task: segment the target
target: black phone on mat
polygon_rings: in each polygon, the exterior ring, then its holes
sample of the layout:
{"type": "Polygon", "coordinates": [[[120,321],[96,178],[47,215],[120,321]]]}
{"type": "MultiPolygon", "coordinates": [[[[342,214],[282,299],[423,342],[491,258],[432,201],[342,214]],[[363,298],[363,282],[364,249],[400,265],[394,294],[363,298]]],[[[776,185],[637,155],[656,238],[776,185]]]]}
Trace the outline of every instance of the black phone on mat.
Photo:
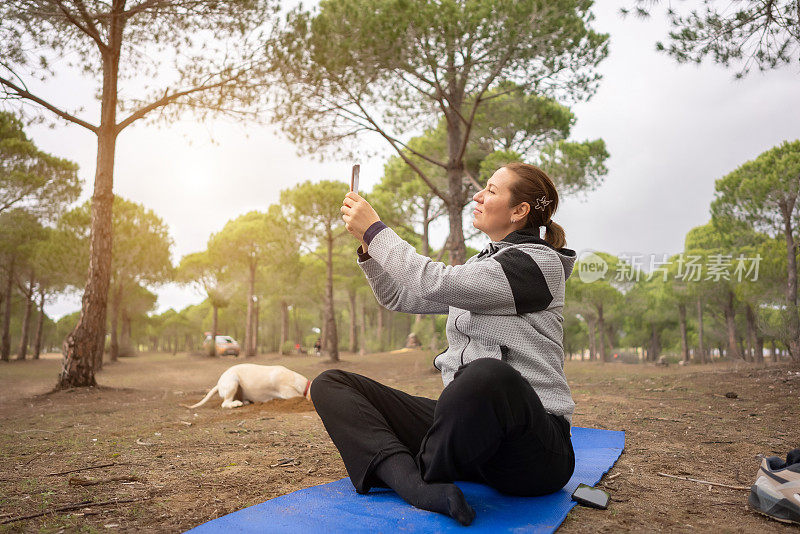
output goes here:
{"type": "Polygon", "coordinates": [[[610,496],[607,492],[584,484],[580,484],[573,493],[571,498],[579,504],[590,507],[601,509],[607,509],[607,507],[610,496]]]}

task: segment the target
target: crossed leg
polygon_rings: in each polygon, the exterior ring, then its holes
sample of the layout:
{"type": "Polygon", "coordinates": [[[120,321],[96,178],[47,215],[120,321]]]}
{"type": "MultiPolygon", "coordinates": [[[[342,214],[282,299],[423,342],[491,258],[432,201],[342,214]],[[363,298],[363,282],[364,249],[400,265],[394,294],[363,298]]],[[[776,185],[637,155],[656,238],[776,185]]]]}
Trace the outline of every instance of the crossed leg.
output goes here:
{"type": "Polygon", "coordinates": [[[311,385],[312,399],[325,427],[338,449],[357,492],[365,493],[373,486],[388,485],[410,503],[421,508],[447,514],[465,524],[471,523],[474,513],[452,481],[473,480],[488,484],[503,492],[520,495],[547,494],[564,486],[574,468],[574,455],[568,437],[553,416],[545,411],[536,393],[518,372],[502,361],[484,358],[462,367],[437,401],[404,393],[357,374],[338,370],[325,371],[311,385]]]}

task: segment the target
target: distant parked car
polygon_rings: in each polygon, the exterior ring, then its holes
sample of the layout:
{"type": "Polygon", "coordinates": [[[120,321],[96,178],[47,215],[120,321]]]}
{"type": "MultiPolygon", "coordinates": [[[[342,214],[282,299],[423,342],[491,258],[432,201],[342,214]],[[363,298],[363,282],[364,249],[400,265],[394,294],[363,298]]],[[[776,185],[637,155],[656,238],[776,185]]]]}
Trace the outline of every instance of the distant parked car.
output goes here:
{"type": "MultiPolygon", "coordinates": [[[[238,357],[240,351],[240,347],[237,341],[231,337],[226,335],[216,335],[216,355],[232,355],[238,357]]],[[[204,341],[203,346],[205,351],[208,352],[211,341],[211,336],[207,335],[204,341]]]]}
{"type": "Polygon", "coordinates": [[[640,363],[639,357],[637,353],[632,351],[628,349],[613,349],[611,359],[612,362],[620,362],[628,364],[636,364],[640,363]]]}

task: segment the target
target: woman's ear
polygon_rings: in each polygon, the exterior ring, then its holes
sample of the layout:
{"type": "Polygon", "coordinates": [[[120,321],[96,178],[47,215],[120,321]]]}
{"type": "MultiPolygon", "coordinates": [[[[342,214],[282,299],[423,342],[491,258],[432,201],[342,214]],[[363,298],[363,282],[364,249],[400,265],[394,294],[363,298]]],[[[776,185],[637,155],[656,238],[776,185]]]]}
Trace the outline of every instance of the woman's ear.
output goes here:
{"type": "Polygon", "coordinates": [[[514,208],[513,212],[512,212],[516,219],[520,220],[526,218],[530,212],[530,204],[527,202],[523,202],[514,208]]]}

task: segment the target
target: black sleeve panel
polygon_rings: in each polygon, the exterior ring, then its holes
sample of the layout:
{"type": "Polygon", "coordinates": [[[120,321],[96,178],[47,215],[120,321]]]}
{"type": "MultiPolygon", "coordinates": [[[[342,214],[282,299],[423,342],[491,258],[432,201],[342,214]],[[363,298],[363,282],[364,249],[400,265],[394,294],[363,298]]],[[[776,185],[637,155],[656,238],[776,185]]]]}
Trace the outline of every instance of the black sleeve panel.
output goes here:
{"type": "Polygon", "coordinates": [[[511,248],[493,258],[500,263],[511,288],[517,313],[521,314],[545,310],[549,306],[553,299],[545,278],[539,266],[530,254],[517,249],[511,248]]]}

